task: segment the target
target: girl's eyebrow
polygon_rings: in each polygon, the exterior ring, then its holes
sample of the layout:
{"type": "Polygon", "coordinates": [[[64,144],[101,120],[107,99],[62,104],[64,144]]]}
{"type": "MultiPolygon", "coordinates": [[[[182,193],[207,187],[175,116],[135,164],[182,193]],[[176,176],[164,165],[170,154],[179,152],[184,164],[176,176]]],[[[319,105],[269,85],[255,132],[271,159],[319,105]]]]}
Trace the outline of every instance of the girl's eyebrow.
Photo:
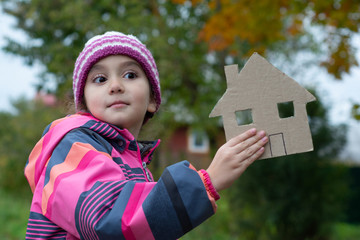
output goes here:
{"type": "Polygon", "coordinates": [[[135,66],[141,69],[142,71],[142,67],[141,66],[137,61],[133,60],[128,60],[124,62],[119,66],[124,67],[126,67],[135,66]]]}
{"type": "Polygon", "coordinates": [[[88,74],[89,75],[94,71],[99,70],[103,70],[106,68],[100,64],[96,64],[92,66],[88,74]]]}
{"type": "MultiPolygon", "coordinates": [[[[143,70],[141,66],[137,61],[133,60],[127,60],[119,64],[119,67],[124,68],[133,66],[137,67],[142,70],[143,70]]],[[[93,65],[88,74],[92,74],[90,73],[97,70],[99,70],[101,71],[106,69],[106,67],[101,64],[97,63],[93,65]]]]}

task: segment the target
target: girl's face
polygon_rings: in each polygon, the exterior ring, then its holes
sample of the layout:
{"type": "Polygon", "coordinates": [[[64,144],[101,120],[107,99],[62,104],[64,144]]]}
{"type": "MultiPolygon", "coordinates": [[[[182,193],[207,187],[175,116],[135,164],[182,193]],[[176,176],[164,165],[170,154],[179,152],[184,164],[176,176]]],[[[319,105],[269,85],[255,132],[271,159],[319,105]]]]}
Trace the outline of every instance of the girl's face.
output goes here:
{"type": "Polygon", "coordinates": [[[114,125],[120,128],[126,128],[137,138],[143,123],[146,112],[154,113],[156,109],[156,103],[150,96],[150,87],[149,82],[142,68],[137,61],[129,57],[122,55],[111,55],[101,60],[94,65],[90,71],[87,78],[84,90],[84,97],[87,108],[96,118],[114,125]]]}

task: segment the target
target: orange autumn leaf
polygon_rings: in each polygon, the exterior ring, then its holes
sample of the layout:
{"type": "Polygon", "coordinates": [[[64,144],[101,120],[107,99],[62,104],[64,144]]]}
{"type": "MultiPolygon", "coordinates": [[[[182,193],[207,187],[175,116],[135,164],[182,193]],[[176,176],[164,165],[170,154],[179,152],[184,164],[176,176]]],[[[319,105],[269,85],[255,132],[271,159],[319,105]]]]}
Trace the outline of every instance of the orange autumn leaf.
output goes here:
{"type": "MultiPolygon", "coordinates": [[[[360,3],[352,0],[333,1],[321,0],[298,1],[292,0],[259,0],[255,1],[249,0],[210,0],[206,1],[196,0],[191,0],[192,6],[195,7],[200,4],[206,5],[209,9],[209,13],[203,26],[198,36],[199,41],[203,41],[207,43],[210,51],[221,51],[226,50],[232,54],[236,54],[238,48],[233,46],[246,43],[250,51],[254,51],[265,52],[267,48],[275,44],[292,39],[296,39],[305,34],[310,34],[304,26],[304,21],[310,21],[311,24],[322,27],[326,39],[332,39],[334,34],[341,39],[345,39],[354,33],[358,33],[360,28],[360,3]]],[[[357,66],[358,63],[354,55],[353,46],[349,43],[328,40],[321,44],[329,50],[328,55],[328,59],[321,64],[326,68],[328,72],[337,78],[341,78],[342,73],[349,72],[352,66],[357,66]]],[[[179,0],[172,0],[178,2],[186,2],[179,0]]],[[[241,54],[248,55],[247,51],[241,54]]]]}

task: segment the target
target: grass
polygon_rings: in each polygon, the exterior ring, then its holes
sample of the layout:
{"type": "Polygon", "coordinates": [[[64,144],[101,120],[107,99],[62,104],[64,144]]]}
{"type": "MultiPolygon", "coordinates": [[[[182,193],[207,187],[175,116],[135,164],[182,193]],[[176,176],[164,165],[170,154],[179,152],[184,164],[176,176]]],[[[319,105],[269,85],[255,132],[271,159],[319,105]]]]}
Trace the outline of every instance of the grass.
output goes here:
{"type": "Polygon", "coordinates": [[[25,196],[22,193],[21,196],[16,196],[15,194],[11,194],[7,192],[0,189],[0,233],[1,239],[7,240],[11,240],[24,239],[25,237],[26,229],[29,213],[30,203],[31,199],[29,196],[25,196]]]}
{"type": "Polygon", "coordinates": [[[230,219],[230,211],[228,203],[223,200],[219,200],[222,202],[218,206],[217,213],[213,216],[188,233],[183,236],[180,240],[204,239],[209,240],[215,240],[219,239],[226,240],[234,239],[234,237],[230,235],[229,225],[230,219]]]}
{"type": "MultiPolygon", "coordinates": [[[[227,233],[223,231],[217,231],[215,226],[209,222],[205,222],[207,223],[201,225],[197,228],[193,230],[189,233],[182,237],[181,240],[204,239],[210,240],[215,239],[239,239],[237,240],[243,239],[239,236],[231,236],[227,233]]],[[[329,240],[360,240],[360,224],[336,223],[334,229],[334,230],[329,240]]]]}
{"type": "MultiPolygon", "coordinates": [[[[13,193],[9,193],[0,189],[0,233],[1,239],[8,240],[13,240],[24,239],[26,230],[31,198],[30,194],[25,194],[17,195],[13,193]]],[[[181,238],[182,240],[199,239],[205,239],[209,240],[216,239],[235,239],[239,237],[229,235],[229,230],[227,224],[229,221],[228,216],[229,209],[227,205],[223,203],[219,205],[218,213],[213,217],[209,219],[203,224],[202,224],[192,231],[181,238]]],[[[331,236],[331,240],[360,240],[360,224],[337,223],[331,236]]]]}
{"type": "Polygon", "coordinates": [[[360,238],[360,225],[343,223],[337,223],[335,226],[335,228],[331,238],[333,240],[359,240],[360,238]]]}

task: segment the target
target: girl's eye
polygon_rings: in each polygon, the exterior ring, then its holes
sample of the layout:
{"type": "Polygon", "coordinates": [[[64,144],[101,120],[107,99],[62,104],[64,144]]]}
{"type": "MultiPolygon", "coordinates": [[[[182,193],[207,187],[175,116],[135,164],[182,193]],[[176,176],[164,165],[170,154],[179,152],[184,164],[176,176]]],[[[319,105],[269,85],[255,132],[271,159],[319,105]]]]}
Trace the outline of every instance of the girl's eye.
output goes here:
{"type": "Polygon", "coordinates": [[[98,76],[96,77],[95,77],[93,81],[95,82],[93,83],[102,83],[106,81],[107,79],[103,76],[98,76]]]}
{"type": "Polygon", "coordinates": [[[136,73],[132,72],[129,72],[125,74],[124,77],[125,78],[129,79],[133,79],[137,77],[136,73]]]}

